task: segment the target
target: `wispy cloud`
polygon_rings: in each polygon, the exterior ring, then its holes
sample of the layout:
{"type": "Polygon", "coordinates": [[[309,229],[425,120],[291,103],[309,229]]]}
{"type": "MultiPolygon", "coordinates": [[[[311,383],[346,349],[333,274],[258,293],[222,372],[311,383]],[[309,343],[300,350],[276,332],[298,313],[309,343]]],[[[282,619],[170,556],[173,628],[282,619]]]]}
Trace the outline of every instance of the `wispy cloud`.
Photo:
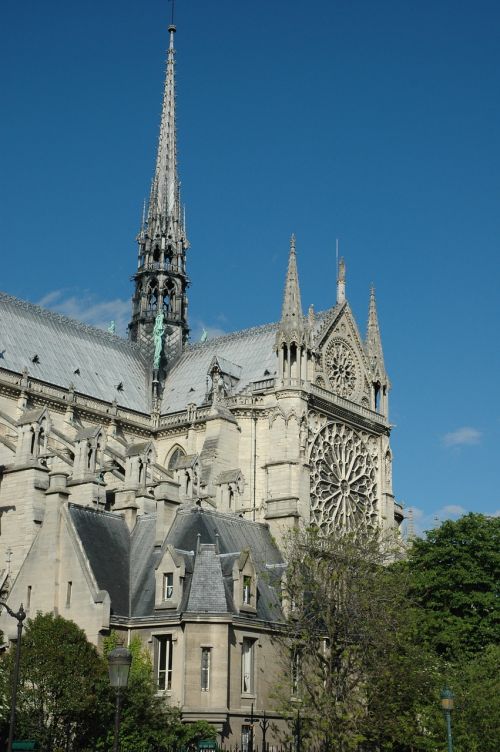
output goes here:
{"type": "Polygon", "coordinates": [[[130,318],[131,308],[130,301],[117,298],[109,300],[100,300],[95,294],[88,291],[78,291],[62,289],[49,292],[38,301],[39,305],[99,328],[107,329],[112,321],[115,321],[116,333],[125,336],[128,322],[130,318]]]}
{"type": "Polygon", "coordinates": [[[482,434],[478,429],[471,427],[462,427],[445,434],[442,438],[442,442],[445,447],[453,447],[467,445],[474,445],[480,442],[482,434]]]}

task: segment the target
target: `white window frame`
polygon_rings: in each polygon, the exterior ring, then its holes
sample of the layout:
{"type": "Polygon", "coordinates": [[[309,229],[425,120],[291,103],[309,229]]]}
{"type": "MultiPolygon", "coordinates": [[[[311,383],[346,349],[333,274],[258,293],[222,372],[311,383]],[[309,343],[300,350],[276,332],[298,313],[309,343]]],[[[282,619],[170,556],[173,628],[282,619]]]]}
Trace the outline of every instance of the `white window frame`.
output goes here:
{"type": "Polygon", "coordinates": [[[251,605],[252,587],[252,577],[249,575],[243,575],[243,595],[242,599],[243,605],[251,605]]]}
{"type": "Polygon", "coordinates": [[[174,592],[174,577],[173,572],[168,572],[163,574],[163,591],[162,593],[163,601],[171,600],[173,596],[174,592]]]}
{"type": "Polygon", "coordinates": [[[241,663],[241,693],[245,695],[254,695],[254,673],[255,651],[255,639],[244,637],[242,642],[241,663]]]}
{"type": "Polygon", "coordinates": [[[156,682],[158,691],[170,691],[172,687],[173,646],[172,634],[166,634],[155,636],[156,644],[156,682]]]}

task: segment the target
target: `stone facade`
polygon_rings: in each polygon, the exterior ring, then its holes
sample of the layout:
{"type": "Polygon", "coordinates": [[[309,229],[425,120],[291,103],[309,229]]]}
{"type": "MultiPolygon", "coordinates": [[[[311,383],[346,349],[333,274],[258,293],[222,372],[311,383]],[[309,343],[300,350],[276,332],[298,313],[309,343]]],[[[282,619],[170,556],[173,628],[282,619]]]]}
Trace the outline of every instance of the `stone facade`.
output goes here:
{"type": "MultiPolygon", "coordinates": [[[[346,298],[345,266],[340,262],[336,303],[324,313],[302,312],[295,240],[292,236],[280,321],[191,345],[188,341],[185,252],[188,245],[180,206],[175,143],[174,30],[171,26],[159,149],[149,209],[138,238],[139,249],[129,341],[1,294],[0,301],[3,352],[0,364],[0,560],[5,563],[0,579],[3,596],[16,608],[22,601],[30,614],[49,610],[76,621],[97,645],[114,628],[126,642],[137,633],[151,649],[159,690],[182,709],[186,721],[204,718],[216,724],[225,739],[239,744],[251,706],[272,716],[270,688],[278,671],[272,638],[280,624],[280,579],[284,565],[278,546],[288,529],[313,523],[328,532],[337,527],[355,530],[368,525],[397,530],[403,511],[393,496],[388,395],[390,386],[384,363],[374,292],[370,294],[367,334],[362,338],[346,298]]],[[[9,633],[8,618],[1,614],[0,627],[9,633]]]]}

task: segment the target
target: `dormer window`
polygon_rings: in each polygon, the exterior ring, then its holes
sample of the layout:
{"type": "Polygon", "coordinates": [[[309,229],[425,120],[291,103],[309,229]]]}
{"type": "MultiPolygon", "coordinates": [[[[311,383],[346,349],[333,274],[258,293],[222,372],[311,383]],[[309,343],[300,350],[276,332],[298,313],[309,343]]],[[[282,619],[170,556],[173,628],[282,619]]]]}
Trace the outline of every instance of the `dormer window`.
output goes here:
{"type": "Polygon", "coordinates": [[[248,575],[243,575],[243,605],[251,605],[251,598],[252,578],[248,575]]]}
{"type": "Polygon", "coordinates": [[[173,573],[164,573],[163,578],[163,600],[165,601],[170,600],[173,596],[173,589],[174,591],[173,582],[173,573]]]}

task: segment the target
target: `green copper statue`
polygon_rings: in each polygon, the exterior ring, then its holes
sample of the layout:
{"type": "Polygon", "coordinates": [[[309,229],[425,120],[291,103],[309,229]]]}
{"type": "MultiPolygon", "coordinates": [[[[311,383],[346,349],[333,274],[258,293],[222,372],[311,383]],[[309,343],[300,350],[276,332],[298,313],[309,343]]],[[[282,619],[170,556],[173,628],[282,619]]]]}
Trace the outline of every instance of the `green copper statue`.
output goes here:
{"type": "Polygon", "coordinates": [[[153,337],[155,350],[154,351],[154,360],[153,364],[155,369],[159,368],[162,350],[164,333],[164,313],[161,309],[155,319],[155,323],[153,331],[153,337]]]}

